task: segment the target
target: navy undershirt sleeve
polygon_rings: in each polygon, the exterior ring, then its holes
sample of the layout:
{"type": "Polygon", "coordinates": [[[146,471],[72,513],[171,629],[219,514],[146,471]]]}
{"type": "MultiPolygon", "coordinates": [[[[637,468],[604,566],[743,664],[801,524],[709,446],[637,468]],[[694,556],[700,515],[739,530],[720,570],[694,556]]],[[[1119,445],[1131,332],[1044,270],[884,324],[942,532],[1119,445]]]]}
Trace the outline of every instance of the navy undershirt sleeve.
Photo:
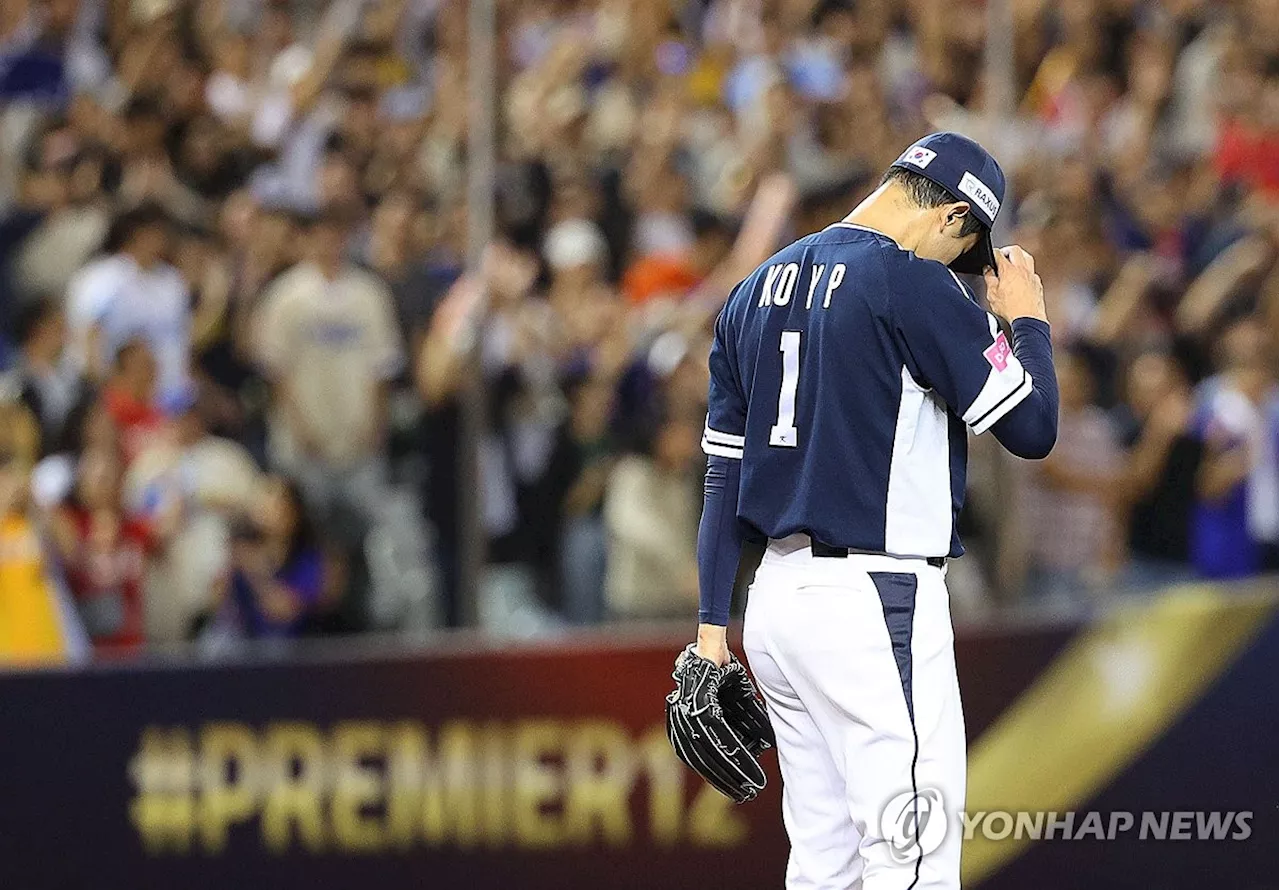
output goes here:
{"type": "Polygon", "coordinates": [[[722,626],[728,625],[731,600],[743,539],[737,513],[741,466],[740,460],[714,455],[709,457],[704,489],[704,505],[698,533],[697,549],[700,597],[699,623],[722,626]]]}
{"type": "Polygon", "coordinates": [[[1032,392],[991,427],[993,434],[1006,449],[1018,457],[1040,460],[1048,455],[1057,439],[1059,395],[1053,359],[1049,324],[1038,319],[1022,317],[1013,320],[1011,325],[1014,336],[1013,351],[1024,369],[1032,379],[1032,392]]]}

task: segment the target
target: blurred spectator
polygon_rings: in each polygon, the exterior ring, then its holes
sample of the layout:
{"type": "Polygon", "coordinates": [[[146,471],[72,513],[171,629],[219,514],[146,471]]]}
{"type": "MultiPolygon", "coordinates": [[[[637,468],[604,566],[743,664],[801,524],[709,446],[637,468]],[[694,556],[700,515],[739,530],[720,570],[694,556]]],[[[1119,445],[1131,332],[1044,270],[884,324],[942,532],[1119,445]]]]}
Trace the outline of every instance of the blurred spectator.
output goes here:
{"type": "Polygon", "coordinates": [[[125,476],[123,498],[129,513],[143,519],[179,514],[182,519],[169,537],[165,550],[152,558],[147,583],[145,625],[148,641],[169,642],[186,639],[198,615],[208,611],[215,580],[224,574],[229,562],[230,531],[233,519],[248,512],[262,478],[248,451],[234,441],[210,435],[192,392],[184,405],[174,405],[176,414],[134,459],[125,476]]]}
{"type": "Polygon", "coordinates": [[[410,351],[418,344],[437,302],[443,294],[442,284],[453,283],[440,280],[425,255],[430,243],[422,230],[425,224],[424,211],[415,195],[409,192],[393,191],[387,193],[372,212],[365,259],[369,268],[384,280],[393,296],[398,329],[410,351]]]}
{"type": "Polygon", "coordinates": [[[613,399],[611,388],[604,382],[589,379],[579,383],[570,393],[571,405],[569,419],[562,428],[558,455],[562,474],[568,482],[562,505],[563,521],[559,559],[559,573],[565,617],[574,624],[597,623],[605,617],[604,599],[608,546],[607,531],[603,514],[605,494],[614,458],[608,431],[613,399]]]}
{"type": "Polygon", "coordinates": [[[205,99],[211,113],[224,123],[230,126],[248,130],[253,117],[255,96],[251,70],[253,62],[249,35],[240,33],[228,32],[217,39],[216,54],[216,66],[207,79],[205,89],[205,99]]]}
{"type": "Polygon", "coordinates": [[[214,246],[207,263],[216,281],[227,275],[225,299],[211,300],[202,315],[203,323],[195,338],[194,373],[207,405],[211,425],[218,433],[238,437],[261,460],[265,459],[265,432],[261,429],[264,391],[253,352],[252,322],[265,288],[295,261],[297,228],[292,215],[280,207],[258,206],[252,197],[243,192],[232,195],[224,206],[219,234],[211,239],[214,246]]]}
{"type": "Polygon", "coordinates": [[[1233,54],[1223,74],[1225,82],[1223,89],[1228,103],[1220,130],[1214,158],[1215,166],[1224,181],[1262,190],[1274,201],[1280,188],[1280,137],[1277,133],[1277,105],[1280,99],[1277,93],[1277,74],[1273,66],[1268,70],[1249,65],[1240,54],[1233,54]]]}
{"type": "Polygon", "coordinates": [[[64,450],[67,428],[75,409],[91,396],[87,384],[71,365],[65,354],[66,320],[61,306],[51,301],[37,301],[25,307],[16,326],[18,355],[13,372],[14,382],[19,398],[40,425],[40,456],[64,450]]]}
{"type": "Polygon", "coordinates": [[[368,520],[377,514],[387,471],[381,458],[385,435],[388,385],[400,371],[403,355],[391,295],[382,280],[350,263],[344,256],[350,229],[341,211],[331,211],[311,221],[306,236],[306,259],[279,277],[264,295],[255,326],[257,353],[272,382],[271,456],[275,467],[296,475],[310,504],[323,511],[353,509],[368,520]]]}
{"type": "Polygon", "coordinates": [[[75,487],[70,502],[55,512],[52,521],[53,538],[84,625],[98,652],[132,652],[144,642],[143,611],[143,588],[148,554],[159,546],[168,517],[152,526],[126,516],[121,503],[122,466],[115,452],[97,449],[85,452],[80,459],[75,487]]]}
{"type": "Polygon", "coordinates": [[[610,544],[606,586],[607,603],[612,616],[633,617],[685,614],[696,606],[698,595],[695,546],[699,510],[696,436],[697,426],[686,418],[670,417],[657,426],[650,454],[638,453],[621,456],[610,473],[604,503],[604,518],[610,544]]]}
{"type": "Polygon", "coordinates": [[[298,636],[330,606],[339,584],[307,514],[298,485],[276,477],[263,483],[253,509],[232,530],[231,568],[219,621],[229,623],[236,633],[250,638],[274,638],[298,636]]]}
{"type": "Polygon", "coordinates": [[[571,219],[556,224],[548,232],[543,249],[550,272],[548,302],[557,323],[557,358],[566,365],[591,361],[592,350],[619,318],[616,296],[604,277],[608,259],[606,242],[595,223],[581,219],[571,219]]]}
{"type": "Polygon", "coordinates": [[[157,406],[156,382],[157,376],[156,362],[147,343],[141,339],[131,339],[121,344],[115,356],[113,369],[102,390],[102,401],[107,413],[118,431],[121,450],[126,462],[131,462],[149,443],[162,428],[163,415],[157,406]]]}
{"type": "Polygon", "coordinates": [[[1138,356],[1129,367],[1124,394],[1133,419],[1127,437],[1129,449],[1119,486],[1128,508],[1129,583],[1142,588],[1153,588],[1188,579],[1191,573],[1190,531],[1192,510],[1196,499],[1196,479],[1204,450],[1191,425],[1192,412],[1191,394],[1183,373],[1172,355],[1162,351],[1148,351],[1138,356]]]}
{"type": "Polygon", "coordinates": [[[82,400],[67,419],[59,450],[45,456],[33,468],[31,484],[34,503],[42,510],[50,510],[63,504],[74,488],[78,463],[82,454],[95,450],[119,454],[121,449],[121,436],[109,410],[100,398],[82,400]]]}
{"type": "Polygon", "coordinates": [[[112,254],[88,264],[69,285],[67,313],[70,325],[73,360],[92,378],[101,378],[126,342],[135,338],[146,344],[155,361],[161,395],[179,390],[187,383],[190,345],[190,310],[188,285],[166,260],[170,246],[170,224],[163,211],[153,205],[144,205],[119,217],[108,240],[112,254]]]}
{"type": "Polygon", "coordinates": [[[38,156],[31,159],[22,203],[26,212],[19,212],[5,222],[6,237],[20,238],[13,246],[5,287],[12,292],[5,304],[17,308],[48,294],[62,295],[78,270],[101,249],[112,217],[101,187],[107,159],[100,148],[87,146],[68,124],[55,124],[35,139],[38,156]]]}
{"type": "Polygon", "coordinates": [[[1099,587],[1116,575],[1124,545],[1114,508],[1112,483],[1118,468],[1120,452],[1112,424],[1104,411],[1093,405],[1093,387],[1088,366],[1069,352],[1062,352],[1055,361],[1060,391],[1059,439],[1051,455],[1033,468],[1033,482],[1020,509],[1025,511],[1030,539],[1028,593],[1033,596],[1054,597],[1074,595],[1099,587]]]}
{"type": "Polygon", "coordinates": [[[1275,463],[1275,387],[1271,345],[1258,323],[1246,320],[1228,330],[1219,342],[1221,372],[1202,383],[1196,426],[1205,449],[1205,458],[1196,475],[1197,499],[1192,526],[1192,556],[1198,572],[1212,578],[1247,577],[1263,569],[1265,554],[1274,553],[1277,530],[1277,489],[1275,463]]]}
{"type": "Polygon", "coordinates": [[[37,445],[38,432],[34,421],[23,407],[13,402],[0,403],[0,664],[24,664],[63,660],[72,654],[82,631],[56,585],[53,569],[46,557],[37,526],[32,520],[32,508],[28,480],[37,445]]]}

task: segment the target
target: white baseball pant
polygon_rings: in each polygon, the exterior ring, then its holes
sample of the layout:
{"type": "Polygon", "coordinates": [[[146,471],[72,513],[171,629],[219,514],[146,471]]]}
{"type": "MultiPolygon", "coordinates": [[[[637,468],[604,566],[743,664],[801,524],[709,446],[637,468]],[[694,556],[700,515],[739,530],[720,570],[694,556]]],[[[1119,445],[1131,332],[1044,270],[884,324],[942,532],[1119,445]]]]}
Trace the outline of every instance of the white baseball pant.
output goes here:
{"type": "Polygon", "coordinates": [[[770,543],[749,591],[743,645],[776,733],[783,784],[783,820],[792,846],[786,873],[786,890],[955,890],[959,885],[961,831],[957,819],[965,795],[965,737],[944,569],[920,560],[854,553],[842,558],[812,556],[808,536],[796,535],[770,543]]]}

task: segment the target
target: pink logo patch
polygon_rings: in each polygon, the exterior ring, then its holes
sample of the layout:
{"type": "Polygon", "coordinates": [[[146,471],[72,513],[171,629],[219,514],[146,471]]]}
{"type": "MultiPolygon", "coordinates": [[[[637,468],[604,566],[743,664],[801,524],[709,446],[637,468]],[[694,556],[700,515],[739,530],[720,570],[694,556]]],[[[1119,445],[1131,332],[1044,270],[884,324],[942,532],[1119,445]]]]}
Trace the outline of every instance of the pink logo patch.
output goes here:
{"type": "Polygon", "coordinates": [[[1005,371],[1011,351],[1004,332],[999,332],[994,343],[983,352],[984,356],[991,365],[998,371],[1005,371]]]}

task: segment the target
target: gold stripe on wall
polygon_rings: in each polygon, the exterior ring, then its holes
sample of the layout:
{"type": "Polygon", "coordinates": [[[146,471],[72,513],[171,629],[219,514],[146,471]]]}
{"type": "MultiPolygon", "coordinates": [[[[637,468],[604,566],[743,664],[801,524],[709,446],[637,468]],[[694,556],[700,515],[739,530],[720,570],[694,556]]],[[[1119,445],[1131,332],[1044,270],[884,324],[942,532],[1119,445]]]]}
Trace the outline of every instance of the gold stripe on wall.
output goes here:
{"type": "MultiPolygon", "coordinates": [[[[981,811],[1067,811],[1084,804],[1132,762],[1188,708],[1254,638],[1265,621],[1275,621],[1275,583],[1255,594],[1200,585],[1177,588],[1160,597],[1122,605],[1082,631],[1022,696],[971,746],[966,810],[970,817],[981,811]]],[[[977,830],[964,846],[962,871],[966,885],[978,883],[1021,853],[1031,841],[1013,836],[1001,841],[986,839],[977,830]]]]}

